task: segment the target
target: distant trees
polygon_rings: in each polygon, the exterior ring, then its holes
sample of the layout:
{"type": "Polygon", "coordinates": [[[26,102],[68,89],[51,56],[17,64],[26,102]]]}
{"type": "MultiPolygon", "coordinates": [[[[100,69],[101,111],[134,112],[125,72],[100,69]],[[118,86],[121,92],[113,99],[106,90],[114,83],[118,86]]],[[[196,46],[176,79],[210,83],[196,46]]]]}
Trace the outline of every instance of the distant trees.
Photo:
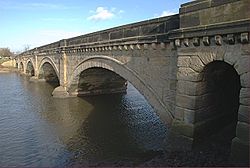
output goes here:
{"type": "Polygon", "coordinates": [[[14,55],[14,53],[9,50],[11,49],[7,48],[0,48],[0,58],[5,58],[3,57],[8,58],[15,56],[14,55]]]}

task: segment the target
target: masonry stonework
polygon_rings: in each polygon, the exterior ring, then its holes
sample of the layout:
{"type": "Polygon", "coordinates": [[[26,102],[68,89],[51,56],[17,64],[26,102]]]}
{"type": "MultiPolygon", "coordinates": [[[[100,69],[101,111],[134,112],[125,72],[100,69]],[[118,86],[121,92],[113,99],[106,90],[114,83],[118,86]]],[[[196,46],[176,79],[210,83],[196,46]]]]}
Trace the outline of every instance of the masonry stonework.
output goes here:
{"type": "Polygon", "coordinates": [[[149,102],[164,122],[170,126],[172,131],[188,141],[191,146],[197,141],[214,133],[213,128],[232,127],[234,136],[231,149],[232,158],[241,162],[249,162],[249,145],[250,81],[250,46],[249,42],[250,30],[250,0],[198,0],[181,5],[180,14],[150,20],[118,27],[72,38],[66,39],[30,50],[19,55],[16,59],[21,72],[33,75],[32,81],[51,76],[57,77],[60,86],[54,89],[53,96],[58,97],[68,97],[92,93],[107,93],[104,87],[96,86],[114,86],[113,91],[110,87],[108,92],[124,91],[125,81],[132,83],[137,89],[149,102]],[[112,80],[117,80],[112,85],[112,80]]]}

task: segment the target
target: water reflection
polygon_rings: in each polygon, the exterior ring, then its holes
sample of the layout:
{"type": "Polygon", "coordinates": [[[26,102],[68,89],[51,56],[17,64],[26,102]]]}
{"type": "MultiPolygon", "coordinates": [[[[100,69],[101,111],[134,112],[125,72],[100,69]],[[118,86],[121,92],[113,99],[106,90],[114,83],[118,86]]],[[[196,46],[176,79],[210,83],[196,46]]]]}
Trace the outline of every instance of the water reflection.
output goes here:
{"type": "Polygon", "coordinates": [[[16,74],[0,74],[0,90],[1,94],[0,105],[1,112],[0,125],[0,166],[55,166],[92,165],[96,166],[101,165],[136,165],[158,154],[158,152],[164,148],[164,140],[166,133],[166,127],[161,122],[144,98],[129,84],[127,94],[120,94],[64,99],[57,99],[50,97],[54,87],[46,83],[30,83],[26,77],[21,77],[16,74]]]}

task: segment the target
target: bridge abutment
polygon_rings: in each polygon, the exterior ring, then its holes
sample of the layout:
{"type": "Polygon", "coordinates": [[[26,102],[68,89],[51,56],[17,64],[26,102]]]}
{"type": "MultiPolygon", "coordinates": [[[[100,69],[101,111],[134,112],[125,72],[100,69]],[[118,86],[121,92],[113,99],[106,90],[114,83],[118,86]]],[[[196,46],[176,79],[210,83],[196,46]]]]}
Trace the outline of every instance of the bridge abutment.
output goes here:
{"type": "Polygon", "coordinates": [[[172,32],[172,37],[177,51],[178,59],[177,86],[175,118],[172,129],[176,132],[183,136],[193,145],[203,137],[205,138],[221,129],[230,132],[226,135],[232,139],[231,152],[232,160],[238,161],[245,164],[249,165],[249,102],[246,101],[248,86],[250,79],[248,74],[250,73],[249,30],[250,23],[249,0],[232,1],[206,0],[202,1],[195,1],[182,5],[180,11],[180,29],[172,32]],[[219,66],[214,66],[208,71],[205,69],[211,64],[219,66]]]}

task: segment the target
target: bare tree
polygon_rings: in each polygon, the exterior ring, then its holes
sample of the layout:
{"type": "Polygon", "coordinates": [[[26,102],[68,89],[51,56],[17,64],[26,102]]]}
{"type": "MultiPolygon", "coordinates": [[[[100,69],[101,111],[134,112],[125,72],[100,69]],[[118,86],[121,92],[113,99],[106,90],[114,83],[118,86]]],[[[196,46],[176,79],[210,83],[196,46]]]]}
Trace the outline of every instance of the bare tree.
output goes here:
{"type": "Polygon", "coordinates": [[[31,45],[28,44],[24,45],[24,49],[23,50],[24,52],[30,50],[30,46],[31,45]]]}
{"type": "Polygon", "coordinates": [[[9,50],[11,49],[7,48],[0,48],[0,56],[3,57],[10,57],[14,56],[14,53],[9,50]]]}

